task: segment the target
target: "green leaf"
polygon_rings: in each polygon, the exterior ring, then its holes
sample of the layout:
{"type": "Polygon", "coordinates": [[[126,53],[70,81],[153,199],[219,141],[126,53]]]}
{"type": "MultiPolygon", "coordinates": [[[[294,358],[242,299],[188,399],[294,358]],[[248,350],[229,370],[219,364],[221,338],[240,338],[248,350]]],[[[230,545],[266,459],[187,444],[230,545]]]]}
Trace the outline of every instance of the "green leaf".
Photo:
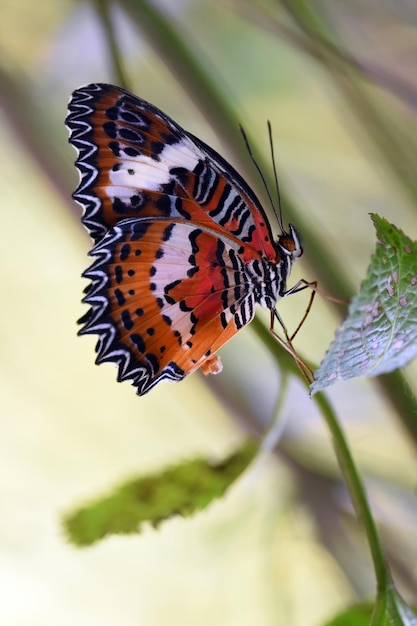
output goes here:
{"type": "Polygon", "coordinates": [[[360,604],[352,606],[340,613],[324,625],[326,626],[369,626],[373,610],[373,605],[368,603],[364,604],[360,604]]]}
{"type": "Polygon", "coordinates": [[[366,277],[362,284],[360,291],[351,301],[347,317],[337,331],[335,338],[315,375],[315,380],[311,388],[313,393],[323,389],[338,380],[344,380],[358,376],[376,376],[404,366],[417,355],[417,245],[393,225],[373,213],[372,217],[377,233],[378,243],[366,277]]]}
{"type": "Polygon", "coordinates": [[[142,522],[149,522],[156,527],[161,522],[175,515],[187,517],[199,510],[205,509],[214,499],[220,498],[235,479],[245,470],[256,454],[259,447],[249,440],[239,450],[222,462],[213,464],[204,459],[196,459],[168,468],[161,473],[133,479],[116,488],[113,493],[81,508],[77,511],[65,517],[63,522],[67,535],[71,542],[79,546],[87,546],[111,534],[125,534],[140,533],[142,522]]]}

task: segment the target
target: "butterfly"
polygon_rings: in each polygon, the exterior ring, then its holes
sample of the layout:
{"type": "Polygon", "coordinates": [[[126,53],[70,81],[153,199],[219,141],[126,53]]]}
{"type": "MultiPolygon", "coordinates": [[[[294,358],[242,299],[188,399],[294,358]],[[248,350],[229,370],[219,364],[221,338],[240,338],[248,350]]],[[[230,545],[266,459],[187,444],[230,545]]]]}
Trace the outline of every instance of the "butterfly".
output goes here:
{"type": "Polygon", "coordinates": [[[82,276],[90,280],[82,301],[91,307],[79,321],[83,325],[78,334],[98,334],[96,363],[113,362],[118,366],[118,381],[130,380],[142,396],[161,381],[179,381],[198,369],[207,374],[221,372],[222,366],[217,351],[253,318],[256,306],[261,305],[279,318],[275,308],[278,300],[290,292],[286,286],[293,262],[303,253],[299,234],[292,225],[275,240],[266,214],[254,192],[232,166],[213,149],[181,127],[155,106],[116,86],[96,83],[79,88],[72,95],[66,120],[71,142],[77,152],[76,166],[81,180],[72,197],[83,207],[82,222],[95,242],[90,254],[95,260],[82,276]]]}

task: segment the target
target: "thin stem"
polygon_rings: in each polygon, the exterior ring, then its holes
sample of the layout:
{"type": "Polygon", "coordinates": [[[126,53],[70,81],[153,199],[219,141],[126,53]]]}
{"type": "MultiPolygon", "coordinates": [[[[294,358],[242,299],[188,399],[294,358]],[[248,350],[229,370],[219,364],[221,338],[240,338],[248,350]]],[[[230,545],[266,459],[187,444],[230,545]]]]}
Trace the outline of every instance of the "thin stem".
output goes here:
{"type": "Polygon", "coordinates": [[[391,582],[389,570],[381,545],[375,522],[373,518],[363,482],[355,464],[342,428],[330,403],[324,393],[320,392],[315,395],[313,399],[319,407],[329,429],[340,468],[358,517],[364,528],[370,549],[376,577],[378,591],[386,591],[391,582]]]}
{"type": "MultiPolygon", "coordinates": [[[[364,529],[367,537],[375,572],[378,593],[386,591],[391,582],[389,570],[380,542],[375,522],[373,518],[364,485],[352,456],[342,428],[330,403],[325,394],[321,392],[316,394],[313,398],[325,420],[331,435],[333,444],[340,469],[348,490],[358,518],[364,529]]],[[[279,350],[270,344],[274,341],[271,334],[258,318],[252,322],[252,327],[260,339],[268,348],[270,352],[275,358],[280,369],[296,375],[308,389],[307,383],[298,369],[293,358],[284,350],[279,350]]]]}
{"type": "Polygon", "coordinates": [[[125,72],[119,46],[116,38],[110,8],[109,0],[95,0],[95,4],[98,16],[101,22],[109,49],[112,66],[112,72],[115,78],[116,83],[123,88],[129,89],[129,83],[126,72],[125,72]]]}

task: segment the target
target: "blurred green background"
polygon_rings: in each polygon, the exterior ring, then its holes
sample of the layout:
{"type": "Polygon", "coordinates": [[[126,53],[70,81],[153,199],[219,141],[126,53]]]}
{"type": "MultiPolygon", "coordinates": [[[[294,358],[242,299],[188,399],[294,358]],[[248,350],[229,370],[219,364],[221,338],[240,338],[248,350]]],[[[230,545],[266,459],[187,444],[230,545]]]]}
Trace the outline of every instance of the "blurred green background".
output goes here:
{"type": "MultiPolygon", "coordinates": [[[[71,91],[85,82],[117,82],[107,34],[111,25],[132,91],[160,107],[185,128],[219,150],[246,176],[263,199],[264,193],[239,137],[236,122],[241,122],[270,173],[266,120],[271,119],[280,179],[285,197],[284,219],[293,221],[303,233],[305,253],[291,279],[316,279],[335,296],[344,296],[359,285],[376,243],[368,212],[377,212],[416,238],[417,5],[404,1],[352,1],[290,2],[200,1],[153,3],[191,55],[179,59],[179,47],[141,1],[93,2],[0,0],[1,200],[1,426],[0,623],[16,626],[114,625],[213,624],[315,626],[351,602],[374,596],[374,578],[367,547],[339,473],[326,429],[301,383],[292,380],[282,410],[284,432],[276,455],[262,457],[222,500],[190,520],[173,520],[140,536],[112,538],[83,551],[66,543],[59,516],[128,477],[198,455],[221,459],[249,433],[260,434],[274,413],[281,375],[274,360],[248,327],[221,351],[225,368],[219,377],[206,379],[197,374],[178,385],[162,384],[144,398],[138,398],[129,384],[116,384],[115,368],[94,366],[94,338],[76,338],[76,321],[84,311],[80,301],[90,242],[80,223],[80,210],[69,197],[78,182],[63,120],[71,91]]],[[[413,363],[401,377],[382,381],[357,380],[336,385],[329,392],[364,475],[379,528],[399,589],[407,601],[417,603],[416,412],[416,367],[413,363]]],[[[295,342],[301,353],[319,363],[338,323],[340,313],[317,296],[313,310],[295,342]]],[[[309,298],[301,294],[280,303],[278,310],[290,329],[296,326],[309,298]]]]}

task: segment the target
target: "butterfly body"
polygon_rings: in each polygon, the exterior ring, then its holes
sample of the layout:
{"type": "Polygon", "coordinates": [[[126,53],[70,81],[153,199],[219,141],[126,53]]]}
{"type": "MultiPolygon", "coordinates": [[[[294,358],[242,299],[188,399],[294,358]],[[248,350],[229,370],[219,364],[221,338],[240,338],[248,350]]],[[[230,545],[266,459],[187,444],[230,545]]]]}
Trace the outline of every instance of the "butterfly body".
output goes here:
{"type": "Polygon", "coordinates": [[[118,380],[131,380],[141,396],[162,380],[180,380],[200,367],[206,373],[216,373],[222,369],[216,351],[253,318],[257,304],[273,311],[279,298],[285,295],[287,279],[293,262],[302,252],[297,234],[293,227],[274,242],[268,220],[257,198],[239,174],[211,148],[185,131],[157,108],[119,88],[102,84],[92,84],[74,91],[67,119],[71,142],[78,151],[77,165],[81,180],[73,197],[84,207],[83,222],[96,243],[90,254],[96,261],[83,275],[91,280],[84,299],[91,308],[82,319],[82,334],[98,334],[97,363],[109,361],[118,364],[118,380]]]}

